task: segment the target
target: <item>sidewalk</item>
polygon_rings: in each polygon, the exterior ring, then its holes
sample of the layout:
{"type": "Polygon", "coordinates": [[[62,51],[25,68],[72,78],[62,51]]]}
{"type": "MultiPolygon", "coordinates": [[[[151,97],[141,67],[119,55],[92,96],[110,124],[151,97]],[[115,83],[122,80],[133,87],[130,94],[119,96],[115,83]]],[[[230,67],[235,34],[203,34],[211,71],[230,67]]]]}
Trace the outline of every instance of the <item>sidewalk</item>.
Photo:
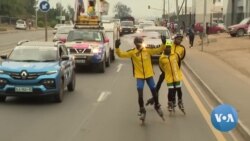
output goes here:
{"type": "Polygon", "coordinates": [[[250,103],[250,57],[250,41],[249,37],[233,38],[228,35],[223,33],[218,35],[210,35],[210,43],[204,45],[203,52],[201,50],[201,46],[199,46],[197,41],[200,38],[196,37],[195,47],[189,48],[188,42],[184,39],[184,45],[187,51],[185,61],[192,69],[192,71],[196,73],[214,92],[223,102],[231,105],[235,107],[238,113],[239,118],[244,126],[248,127],[247,131],[249,134],[250,124],[250,115],[249,111],[250,103]]]}

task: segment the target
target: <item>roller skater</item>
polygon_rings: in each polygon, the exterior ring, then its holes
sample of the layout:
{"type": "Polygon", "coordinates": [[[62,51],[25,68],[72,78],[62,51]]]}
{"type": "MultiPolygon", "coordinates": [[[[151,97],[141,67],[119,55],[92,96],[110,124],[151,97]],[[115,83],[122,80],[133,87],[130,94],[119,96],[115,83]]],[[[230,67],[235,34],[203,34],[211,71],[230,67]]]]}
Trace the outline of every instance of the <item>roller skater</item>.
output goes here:
{"type": "Polygon", "coordinates": [[[119,39],[115,42],[116,53],[119,57],[124,58],[129,58],[132,60],[133,64],[133,72],[135,79],[136,77],[138,96],[138,102],[140,109],[140,120],[145,121],[146,111],[144,107],[143,92],[144,85],[145,81],[146,81],[150,89],[154,102],[155,106],[154,107],[158,114],[163,118],[163,114],[161,109],[160,106],[156,90],[155,89],[155,83],[153,77],[154,74],[153,71],[152,63],[150,55],[157,54],[162,53],[165,48],[165,43],[162,44],[161,47],[157,48],[144,48],[142,45],[144,40],[140,37],[135,37],[134,40],[135,48],[132,49],[127,51],[126,52],[119,49],[119,47],[121,43],[119,39]]]}

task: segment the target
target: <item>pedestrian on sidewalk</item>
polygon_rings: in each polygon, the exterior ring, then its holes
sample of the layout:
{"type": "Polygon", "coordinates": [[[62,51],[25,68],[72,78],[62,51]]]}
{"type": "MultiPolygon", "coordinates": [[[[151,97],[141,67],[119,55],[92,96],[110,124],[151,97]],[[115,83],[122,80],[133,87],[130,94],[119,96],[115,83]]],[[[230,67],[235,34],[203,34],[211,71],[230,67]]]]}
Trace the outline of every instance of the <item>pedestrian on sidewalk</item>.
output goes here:
{"type": "Polygon", "coordinates": [[[194,40],[195,36],[194,25],[193,23],[190,28],[189,27],[187,35],[189,37],[189,41],[190,47],[189,45],[190,48],[193,47],[194,40]]]}
{"type": "Polygon", "coordinates": [[[208,39],[209,32],[209,27],[210,29],[209,24],[210,23],[206,23],[206,36],[205,36],[207,44],[209,44],[209,37],[208,39]]]}
{"type": "Polygon", "coordinates": [[[122,58],[131,58],[133,66],[133,72],[135,79],[136,77],[137,84],[138,98],[139,108],[139,112],[140,120],[145,121],[146,111],[144,107],[143,92],[143,90],[145,81],[146,81],[151,91],[152,96],[155,104],[154,107],[158,114],[163,118],[163,113],[160,107],[160,105],[155,87],[155,83],[153,77],[154,74],[152,65],[151,56],[155,54],[159,54],[162,53],[165,48],[166,37],[162,35],[162,43],[161,47],[157,48],[147,48],[143,47],[143,39],[140,37],[135,37],[134,40],[135,48],[129,50],[125,52],[120,50],[119,47],[121,43],[120,44],[120,39],[116,40],[115,44],[116,52],[117,55],[122,58]]]}
{"type": "MultiPolygon", "coordinates": [[[[185,57],[186,52],[185,48],[181,43],[183,39],[183,35],[179,34],[176,34],[174,37],[174,41],[172,46],[171,49],[171,53],[176,53],[178,56],[180,61],[178,63],[180,69],[181,66],[181,62],[185,57]]],[[[162,73],[161,74],[159,77],[156,87],[157,94],[159,97],[159,92],[161,85],[164,80],[165,76],[165,72],[160,68],[162,73]]],[[[149,98],[151,99],[148,99],[146,105],[153,105],[154,103],[154,102],[153,98],[149,98]]],[[[178,97],[182,97],[182,93],[181,91],[177,91],[177,93],[178,97]]],[[[175,106],[176,102],[174,99],[174,104],[175,106]]]]}

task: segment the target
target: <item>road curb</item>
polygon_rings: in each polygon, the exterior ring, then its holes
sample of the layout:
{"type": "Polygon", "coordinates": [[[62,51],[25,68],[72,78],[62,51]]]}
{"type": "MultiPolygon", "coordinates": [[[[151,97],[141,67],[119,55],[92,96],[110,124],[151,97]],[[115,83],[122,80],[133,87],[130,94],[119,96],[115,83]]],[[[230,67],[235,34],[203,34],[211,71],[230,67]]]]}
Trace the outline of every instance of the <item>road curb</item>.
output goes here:
{"type": "MultiPolygon", "coordinates": [[[[13,33],[17,33],[21,31],[17,30],[8,30],[10,31],[6,31],[0,32],[0,34],[6,34],[13,33]]],[[[43,30],[45,29],[35,29],[33,30],[23,30],[26,32],[31,32],[43,30]]]]}
{"type": "MultiPolygon", "coordinates": [[[[187,69],[192,75],[193,76],[195,77],[195,81],[196,79],[199,83],[209,95],[209,97],[213,99],[217,104],[222,104],[224,103],[216,94],[200,77],[199,76],[189,64],[189,63],[186,62],[188,61],[183,61],[183,64],[186,69],[187,67],[187,69]]],[[[240,119],[238,121],[238,126],[236,128],[237,131],[242,135],[244,139],[249,141],[250,139],[250,130],[244,125],[240,119]]]]}

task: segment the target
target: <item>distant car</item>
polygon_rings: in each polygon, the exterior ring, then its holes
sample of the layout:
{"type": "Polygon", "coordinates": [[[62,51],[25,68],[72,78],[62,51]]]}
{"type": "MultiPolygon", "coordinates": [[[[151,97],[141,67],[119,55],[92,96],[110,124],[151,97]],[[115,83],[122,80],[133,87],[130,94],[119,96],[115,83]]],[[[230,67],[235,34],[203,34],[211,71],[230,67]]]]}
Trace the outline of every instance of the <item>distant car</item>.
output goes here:
{"type": "Polygon", "coordinates": [[[60,26],[63,26],[63,24],[56,24],[53,30],[53,34],[56,34],[57,30],[60,26]]]}
{"type": "Polygon", "coordinates": [[[152,22],[147,22],[139,23],[137,30],[137,34],[138,33],[142,32],[145,27],[151,27],[156,25],[151,21],[152,22]]]}
{"type": "Polygon", "coordinates": [[[166,36],[167,39],[170,39],[171,37],[170,32],[166,27],[162,26],[147,26],[149,27],[145,27],[143,30],[143,32],[156,32],[160,33],[160,35],[166,36]]]}
{"type": "Polygon", "coordinates": [[[57,30],[56,34],[54,35],[53,42],[61,40],[59,41],[61,41],[65,42],[67,38],[68,34],[70,31],[71,30],[73,29],[73,26],[60,26],[57,30]]]}
{"type": "Polygon", "coordinates": [[[70,54],[74,55],[76,64],[76,67],[84,66],[89,65],[93,67],[94,71],[105,73],[105,68],[106,66],[110,66],[111,60],[111,49],[109,43],[109,39],[107,38],[104,30],[100,28],[96,28],[92,27],[94,28],[77,28],[70,31],[66,41],[66,45],[70,53],[70,54]]]}
{"type": "Polygon", "coordinates": [[[126,33],[134,33],[135,31],[135,27],[133,21],[121,21],[120,34],[122,35],[126,33]]]}
{"type": "MultiPolygon", "coordinates": [[[[224,32],[224,28],[223,30],[222,28],[217,25],[219,24],[214,23],[213,24],[209,24],[209,28],[208,33],[211,34],[215,34],[219,33],[224,32]]],[[[194,28],[195,32],[199,32],[197,33],[203,32],[203,23],[196,23],[194,28]]]]}
{"type": "Polygon", "coordinates": [[[64,94],[64,88],[67,87],[69,91],[74,91],[75,87],[75,83],[74,60],[68,53],[66,47],[62,44],[56,44],[52,42],[22,42],[17,45],[12,51],[9,56],[5,55],[1,56],[2,60],[0,66],[0,101],[4,102],[7,96],[26,97],[54,96],[56,102],[62,102],[64,94]]]}
{"type": "Polygon", "coordinates": [[[26,21],[22,20],[17,20],[16,23],[16,29],[22,29],[26,30],[27,29],[27,25],[26,21]]]}
{"type": "Polygon", "coordinates": [[[250,36],[250,24],[248,27],[248,31],[247,31],[249,38],[250,36]]]}
{"type": "Polygon", "coordinates": [[[233,37],[238,36],[242,36],[247,33],[248,27],[250,24],[250,17],[248,18],[246,18],[242,20],[239,24],[233,25],[228,27],[228,33],[233,37]]]}

